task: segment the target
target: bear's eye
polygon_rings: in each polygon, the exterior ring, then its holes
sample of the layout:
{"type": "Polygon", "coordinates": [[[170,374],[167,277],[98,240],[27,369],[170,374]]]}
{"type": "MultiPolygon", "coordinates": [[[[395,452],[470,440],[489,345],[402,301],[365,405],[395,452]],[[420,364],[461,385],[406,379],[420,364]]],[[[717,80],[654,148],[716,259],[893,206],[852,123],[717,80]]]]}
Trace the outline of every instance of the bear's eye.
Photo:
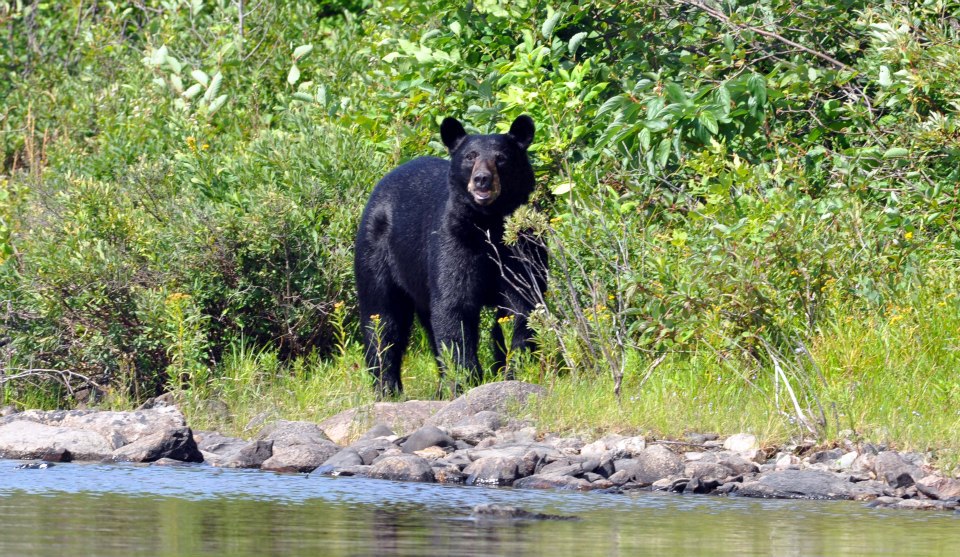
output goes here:
{"type": "Polygon", "coordinates": [[[477,152],[471,151],[465,155],[465,159],[466,161],[471,162],[475,161],[478,156],[477,152]]]}
{"type": "Polygon", "coordinates": [[[506,162],[507,156],[502,153],[498,153],[494,156],[497,164],[502,164],[506,162]]]}

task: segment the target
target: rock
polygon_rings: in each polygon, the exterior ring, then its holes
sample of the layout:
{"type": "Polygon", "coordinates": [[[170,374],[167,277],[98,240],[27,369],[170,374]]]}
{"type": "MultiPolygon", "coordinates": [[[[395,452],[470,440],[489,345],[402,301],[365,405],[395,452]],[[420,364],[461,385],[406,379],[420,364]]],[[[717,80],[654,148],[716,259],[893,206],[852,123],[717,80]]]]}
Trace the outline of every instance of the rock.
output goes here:
{"type": "Polygon", "coordinates": [[[179,427],[144,436],[114,451],[111,456],[111,460],[118,462],[152,462],[164,458],[185,462],[203,462],[203,457],[198,448],[189,427],[179,427]]]}
{"type": "Polygon", "coordinates": [[[456,399],[440,410],[425,422],[427,425],[444,426],[451,426],[470,416],[474,415],[482,411],[494,411],[500,413],[505,413],[514,405],[521,405],[527,402],[530,397],[542,396],[545,391],[543,387],[518,381],[503,381],[483,385],[474,388],[456,399]]]}
{"type": "Polygon", "coordinates": [[[274,441],[273,452],[271,456],[261,464],[261,469],[278,472],[311,472],[342,450],[330,440],[309,444],[277,445],[277,441],[274,441]]]}
{"type": "Polygon", "coordinates": [[[960,500],[960,481],[935,475],[930,475],[920,479],[916,482],[916,486],[919,492],[931,499],[938,500],[960,500]]]}
{"type": "Polygon", "coordinates": [[[957,508],[958,504],[954,501],[925,500],[921,499],[904,499],[891,506],[892,508],[918,510],[948,510],[957,508]]]}
{"type": "Polygon", "coordinates": [[[760,448],[758,441],[755,435],[747,433],[739,433],[729,437],[723,442],[723,449],[737,453],[751,453],[760,448]]]}
{"type": "Polygon", "coordinates": [[[450,435],[457,440],[461,440],[474,445],[487,438],[494,436],[496,431],[501,427],[502,421],[499,413],[487,410],[479,412],[475,415],[466,417],[450,427],[450,435]]]}
{"type": "Polygon", "coordinates": [[[584,456],[600,458],[610,451],[610,447],[607,443],[606,438],[604,438],[585,445],[581,449],[580,454],[584,456]]]}
{"type": "Polygon", "coordinates": [[[566,457],[557,459],[541,467],[537,471],[538,474],[549,475],[560,475],[581,476],[586,473],[591,473],[598,468],[600,464],[599,460],[586,457],[581,457],[566,457]]]}
{"type": "Polygon", "coordinates": [[[755,481],[744,482],[739,488],[737,492],[740,496],[766,498],[807,499],[853,499],[851,484],[843,480],[835,474],[829,472],[809,470],[783,470],[768,474],[755,481]]]}
{"type": "MultiPolygon", "coordinates": [[[[59,451],[67,452],[71,460],[82,461],[100,461],[110,458],[114,450],[114,445],[97,432],[49,425],[27,420],[16,420],[0,425],[0,458],[30,460],[41,459],[44,455],[59,451]]],[[[19,416],[27,412],[15,415],[19,416]]]]}
{"type": "Polygon", "coordinates": [[[886,508],[891,507],[896,505],[902,501],[902,499],[898,497],[886,496],[881,496],[883,497],[878,497],[869,503],[867,506],[871,508],[886,508]]]}
{"type": "Polygon", "coordinates": [[[588,490],[592,489],[592,485],[587,480],[570,476],[548,475],[540,475],[538,474],[518,479],[514,482],[513,487],[520,489],[557,489],[580,490],[588,490]]]}
{"type": "Polygon", "coordinates": [[[360,455],[355,449],[349,447],[343,449],[332,456],[321,465],[325,467],[342,468],[352,466],[360,465],[364,464],[363,458],[360,455]]]}
{"type": "Polygon", "coordinates": [[[892,493],[889,487],[883,482],[872,480],[867,480],[850,484],[850,489],[854,500],[863,501],[869,501],[892,493]]]}
{"type": "Polygon", "coordinates": [[[424,449],[416,451],[413,453],[431,462],[445,458],[448,454],[447,450],[439,446],[431,446],[424,449]]]}
{"type": "Polygon", "coordinates": [[[466,476],[458,466],[441,461],[433,462],[433,471],[436,482],[446,484],[465,484],[466,476]]]}
{"type": "MultiPolygon", "coordinates": [[[[630,481],[643,485],[649,485],[660,479],[683,473],[684,469],[684,463],[680,457],[661,445],[654,445],[641,451],[632,460],[616,461],[615,466],[617,473],[621,470],[628,470],[630,475],[630,481]]],[[[610,480],[618,484],[619,478],[615,479],[611,475],[610,480]]]]}
{"type": "Polygon", "coordinates": [[[194,432],[194,437],[206,463],[216,467],[233,468],[259,468],[264,461],[272,455],[272,441],[246,441],[242,439],[223,435],[217,432],[207,431],[194,432]]]}
{"type": "Polygon", "coordinates": [[[265,426],[257,436],[258,441],[272,441],[272,455],[261,464],[261,469],[280,472],[311,472],[342,449],[330,440],[319,425],[311,422],[278,420],[265,426]]]}
{"type": "Polygon", "coordinates": [[[219,454],[226,454],[237,451],[248,444],[249,442],[239,438],[226,436],[214,431],[195,431],[194,436],[198,449],[204,452],[219,454]]]}
{"type": "Polygon", "coordinates": [[[920,467],[910,462],[897,452],[889,451],[884,451],[877,454],[873,464],[875,473],[877,478],[887,482],[888,485],[895,488],[912,486],[918,480],[925,476],[920,467]]]}
{"type": "Polygon", "coordinates": [[[537,513],[533,513],[517,507],[494,504],[483,504],[474,507],[471,517],[477,520],[579,520],[579,518],[574,516],[566,516],[537,513]]]}
{"type": "Polygon", "coordinates": [[[472,460],[476,460],[480,458],[495,456],[502,457],[517,457],[522,458],[528,453],[533,451],[542,458],[551,455],[559,456],[561,454],[553,447],[548,445],[536,443],[510,443],[487,448],[476,448],[466,450],[467,454],[472,460]]]}
{"type": "Polygon", "coordinates": [[[503,486],[512,485],[520,476],[520,470],[523,466],[522,459],[515,457],[485,457],[477,460],[468,465],[463,471],[466,476],[465,484],[470,485],[488,485],[503,486]]]}
{"type": "Polygon", "coordinates": [[[331,476],[338,477],[369,476],[372,466],[366,465],[355,465],[336,469],[326,472],[331,476]]]}
{"type": "Polygon", "coordinates": [[[320,444],[331,441],[320,426],[312,422],[277,420],[264,427],[255,439],[274,441],[274,450],[288,446],[320,444]]]}
{"type": "Polygon", "coordinates": [[[15,405],[10,404],[0,407],[0,417],[4,417],[11,416],[15,414],[19,413],[19,411],[15,405]]]}
{"type": "Polygon", "coordinates": [[[168,458],[161,458],[151,463],[152,466],[185,466],[187,462],[168,458]]]}
{"type": "Polygon", "coordinates": [[[142,438],[171,430],[177,430],[187,426],[184,416],[176,407],[160,405],[148,410],[129,412],[100,411],[89,413],[68,412],[58,424],[62,427],[96,432],[111,442],[115,449],[137,441],[142,438]]]}
{"type": "Polygon", "coordinates": [[[795,455],[791,453],[778,453],[775,460],[774,469],[777,470],[800,469],[801,463],[800,459],[795,455]]]}
{"type": "Polygon", "coordinates": [[[721,452],[716,454],[716,462],[730,469],[734,475],[745,474],[750,474],[758,472],[759,468],[756,463],[749,460],[738,454],[730,452],[721,452]]]}
{"type": "Polygon", "coordinates": [[[348,447],[355,450],[363,460],[364,464],[369,465],[373,463],[381,454],[388,450],[393,449],[399,450],[398,446],[385,437],[371,438],[373,439],[359,440],[348,447]]]}
{"type": "Polygon", "coordinates": [[[369,475],[374,478],[401,481],[434,482],[435,478],[433,470],[429,462],[418,456],[410,454],[403,454],[383,458],[376,462],[369,471],[369,475]]]}
{"type": "Polygon", "coordinates": [[[708,462],[702,462],[699,461],[686,464],[683,475],[692,479],[711,480],[722,480],[735,475],[731,469],[721,464],[708,462]]]}
{"type": "Polygon", "coordinates": [[[214,466],[226,468],[260,468],[264,462],[273,455],[273,441],[256,440],[238,445],[228,445],[229,450],[224,450],[218,453],[213,453],[213,458],[209,457],[209,452],[204,455],[205,460],[214,466]]]}
{"type": "Polygon", "coordinates": [[[447,447],[454,446],[455,440],[445,432],[434,426],[423,426],[410,435],[401,445],[401,449],[406,453],[412,453],[434,446],[447,447]]]}
{"type": "Polygon", "coordinates": [[[360,436],[359,440],[366,440],[384,437],[391,437],[396,435],[390,427],[385,424],[380,423],[370,428],[367,432],[360,436]]]}
{"type": "Polygon", "coordinates": [[[843,451],[840,449],[831,449],[829,450],[820,451],[813,454],[809,457],[809,462],[812,464],[822,463],[832,467],[843,455],[843,451]]]}
{"type": "Polygon", "coordinates": [[[842,470],[846,470],[851,469],[854,463],[859,456],[859,453],[856,451],[850,451],[843,454],[836,462],[835,469],[842,470]]]}
{"type": "Polygon", "coordinates": [[[647,448],[645,437],[639,436],[635,436],[622,439],[613,444],[612,449],[619,452],[621,454],[630,457],[635,457],[647,448]]]}
{"type": "Polygon", "coordinates": [[[401,434],[406,434],[420,428],[430,417],[451,403],[444,401],[407,401],[405,402],[379,402],[348,410],[322,421],[319,426],[331,440],[339,444],[345,444],[358,437],[360,433],[368,430],[372,424],[384,425],[401,434]]]}

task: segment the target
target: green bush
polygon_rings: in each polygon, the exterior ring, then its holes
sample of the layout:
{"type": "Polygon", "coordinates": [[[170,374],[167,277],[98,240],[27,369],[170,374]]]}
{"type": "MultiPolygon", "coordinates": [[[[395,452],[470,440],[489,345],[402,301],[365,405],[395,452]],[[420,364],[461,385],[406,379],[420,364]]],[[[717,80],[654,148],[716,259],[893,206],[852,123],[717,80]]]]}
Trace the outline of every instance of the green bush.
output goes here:
{"type": "MultiPolygon", "coordinates": [[[[543,216],[518,219],[544,231],[551,253],[551,292],[535,322],[542,350],[534,364],[547,372],[611,373],[617,382],[645,361],[694,353],[759,362],[809,343],[851,315],[884,316],[930,281],[930,264],[956,258],[960,163],[958,9],[942,2],[686,2],[581,3],[408,1],[318,2],[290,0],[246,6],[243,2],[157,1],[62,9],[48,3],[0,2],[0,24],[11,41],[0,48],[3,161],[0,196],[0,282],[4,363],[12,374],[31,371],[55,401],[87,382],[140,399],[170,387],[201,389],[216,382],[230,353],[265,350],[292,364],[347,356],[353,335],[352,240],[366,195],[385,170],[416,155],[444,153],[436,135],[443,116],[460,116],[477,132],[501,131],[516,115],[530,113],[539,127],[533,153],[539,185],[532,202],[543,216]]],[[[35,386],[4,380],[5,398],[18,401],[35,386]]]]}

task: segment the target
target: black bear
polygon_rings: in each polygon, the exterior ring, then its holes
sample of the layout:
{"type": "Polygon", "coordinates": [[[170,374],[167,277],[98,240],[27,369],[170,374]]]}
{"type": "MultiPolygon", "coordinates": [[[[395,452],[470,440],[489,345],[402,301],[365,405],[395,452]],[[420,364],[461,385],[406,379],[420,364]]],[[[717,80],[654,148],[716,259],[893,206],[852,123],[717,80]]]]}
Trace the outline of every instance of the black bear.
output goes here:
{"type": "Polygon", "coordinates": [[[505,219],[527,201],[536,184],[527,152],[536,131],[530,116],[518,116],[506,134],[468,135],[460,121],[448,117],[441,122],[441,139],[450,152],[450,160],[425,156],[410,161],[389,172],[376,186],[363,213],[356,240],[354,265],[366,363],[374,376],[378,395],[402,392],[400,368],[415,314],[423,326],[439,363],[442,352],[449,351],[456,366],[467,371],[471,382],[478,383],[482,377],[477,351],[482,307],[497,307],[493,333],[496,370],[504,367],[506,356],[500,318],[513,315],[515,332],[510,348],[520,349],[531,344],[527,316],[541,297],[546,284],[546,250],[541,242],[525,237],[508,247],[503,241],[505,219]]]}

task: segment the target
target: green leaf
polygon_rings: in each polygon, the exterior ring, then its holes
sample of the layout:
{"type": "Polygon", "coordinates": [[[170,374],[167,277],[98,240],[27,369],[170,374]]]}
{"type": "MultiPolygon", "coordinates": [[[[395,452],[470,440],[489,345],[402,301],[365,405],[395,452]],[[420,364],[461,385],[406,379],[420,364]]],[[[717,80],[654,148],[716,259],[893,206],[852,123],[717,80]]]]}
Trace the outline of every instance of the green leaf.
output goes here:
{"type": "Polygon", "coordinates": [[[293,64],[288,72],[287,81],[290,85],[296,84],[300,77],[300,71],[296,64],[293,64]]]}
{"type": "Polygon", "coordinates": [[[187,99],[191,99],[203,90],[202,84],[196,83],[184,91],[182,95],[187,99]]]}
{"type": "Polygon", "coordinates": [[[563,195],[570,192],[574,188],[574,183],[570,181],[564,182],[557,185],[551,190],[552,194],[558,196],[563,195]]]}
{"type": "Polygon", "coordinates": [[[657,162],[661,167],[665,167],[669,159],[671,147],[671,143],[670,138],[664,138],[660,143],[657,148],[657,162]]]}
{"type": "Polygon", "coordinates": [[[582,42],[587,36],[587,32],[580,32],[571,37],[568,47],[570,55],[575,55],[578,48],[582,42]]]}
{"type": "Polygon", "coordinates": [[[895,147],[887,149],[883,154],[881,158],[886,159],[902,158],[910,155],[910,151],[908,149],[900,147],[895,147]]]}
{"type": "Polygon", "coordinates": [[[221,108],[227,99],[227,95],[221,95],[214,100],[209,106],[207,110],[207,114],[208,116],[212,115],[221,108]]]}
{"type": "Polygon", "coordinates": [[[450,28],[453,33],[458,36],[461,34],[462,29],[461,25],[458,21],[454,21],[450,24],[450,28]]]}
{"type": "Polygon", "coordinates": [[[191,70],[191,76],[199,83],[205,88],[209,86],[210,77],[206,73],[199,69],[191,70]]]}
{"type": "Polygon", "coordinates": [[[217,72],[211,80],[210,84],[205,93],[203,97],[205,101],[209,102],[216,97],[219,91],[222,81],[223,77],[221,72],[217,72]]]}
{"type": "Polygon", "coordinates": [[[756,74],[752,74],[748,80],[747,84],[747,88],[751,95],[756,100],[757,106],[763,107],[766,104],[767,96],[766,82],[763,76],[756,74]]]}
{"type": "Polygon", "coordinates": [[[709,110],[705,110],[699,115],[698,120],[712,135],[716,135],[719,131],[717,118],[715,114],[709,110]]]}
{"type": "Polygon", "coordinates": [[[299,91],[292,95],[293,99],[307,103],[311,103],[314,102],[314,97],[308,93],[299,91]]]}
{"type": "Polygon", "coordinates": [[[554,12],[543,24],[541,28],[542,35],[546,38],[553,36],[553,31],[556,25],[559,21],[562,15],[560,12],[554,12]]]}
{"type": "Polygon", "coordinates": [[[310,53],[315,47],[311,44],[306,44],[298,47],[294,50],[293,55],[294,61],[299,61],[310,53]]]}
{"type": "Polygon", "coordinates": [[[171,69],[174,73],[178,74],[182,71],[182,66],[180,62],[173,56],[167,55],[166,60],[165,60],[167,64],[171,69]]]}
{"type": "Polygon", "coordinates": [[[893,82],[891,76],[890,68],[885,65],[881,65],[879,72],[879,76],[878,83],[883,87],[889,87],[893,85],[893,82]]]}

